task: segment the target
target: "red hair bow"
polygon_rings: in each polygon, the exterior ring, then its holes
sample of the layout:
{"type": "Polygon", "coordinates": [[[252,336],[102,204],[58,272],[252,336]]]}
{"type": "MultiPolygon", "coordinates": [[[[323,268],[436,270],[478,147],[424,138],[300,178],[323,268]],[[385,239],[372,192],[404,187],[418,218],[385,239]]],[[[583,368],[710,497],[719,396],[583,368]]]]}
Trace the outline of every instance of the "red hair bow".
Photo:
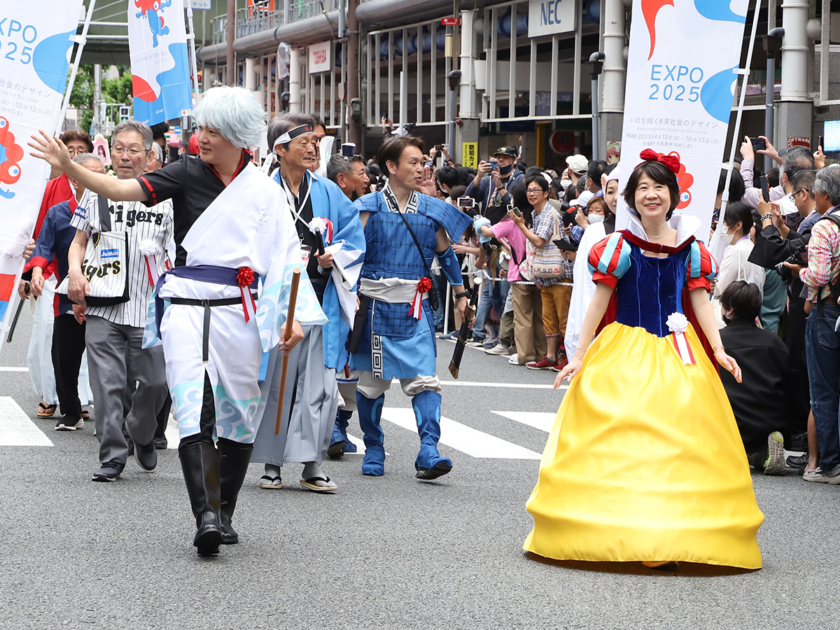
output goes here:
{"type": "Polygon", "coordinates": [[[660,154],[651,149],[645,149],[640,154],[640,158],[645,161],[656,161],[661,163],[674,173],[677,174],[680,169],[680,163],[678,157],[671,155],[666,155],[660,154]]]}

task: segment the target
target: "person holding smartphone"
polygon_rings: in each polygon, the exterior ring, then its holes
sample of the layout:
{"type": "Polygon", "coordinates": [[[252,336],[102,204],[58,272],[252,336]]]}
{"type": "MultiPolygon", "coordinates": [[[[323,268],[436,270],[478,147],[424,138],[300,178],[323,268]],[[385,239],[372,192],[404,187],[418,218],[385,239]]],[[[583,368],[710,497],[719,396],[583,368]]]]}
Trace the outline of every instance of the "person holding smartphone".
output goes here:
{"type": "Polygon", "coordinates": [[[505,146],[498,149],[494,154],[496,162],[484,161],[480,162],[475,178],[467,187],[466,195],[474,198],[476,202],[481,204],[481,214],[489,219],[494,226],[506,216],[508,206],[512,203],[509,191],[513,185],[524,180],[524,174],[515,170],[515,162],[518,155],[516,149],[512,146],[505,146]]]}

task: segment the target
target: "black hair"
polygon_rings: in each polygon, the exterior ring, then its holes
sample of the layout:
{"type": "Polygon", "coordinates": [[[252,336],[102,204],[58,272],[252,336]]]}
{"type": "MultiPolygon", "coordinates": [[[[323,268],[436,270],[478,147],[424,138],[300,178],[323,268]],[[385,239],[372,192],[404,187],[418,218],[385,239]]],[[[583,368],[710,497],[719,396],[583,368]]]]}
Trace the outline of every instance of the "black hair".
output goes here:
{"type": "Polygon", "coordinates": [[[457,172],[458,176],[458,183],[467,187],[474,177],[476,170],[458,166],[460,167],[455,167],[455,171],[457,172]],[[470,170],[473,170],[472,174],[471,175],[470,170]]]}
{"type": "Polygon", "coordinates": [[[397,166],[405,150],[410,146],[416,147],[423,153],[425,153],[423,139],[409,135],[402,136],[393,136],[385,140],[380,146],[377,152],[376,160],[380,168],[384,172],[388,172],[387,162],[391,161],[397,166]]]}
{"type": "MultiPolygon", "coordinates": [[[[729,188],[729,194],[728,203],[740,202],[745,192],[745,185],[742,177],[740,173],[737,169],[733,168],[729,188]]],[[[721,194],[725,188],[727,175],[727,168],[721,168],[717,190],[717,194],[721,194]]]]}
{"type": "Polygon", "coordinates": [[[607,162],[600,160],[593,160],[588,163],[587,176],[592,182],[595,187],[599,190],[602,188],[601,183],[601,177],[607,167],[607,162]]]}
{"type": "Polygon", "coordinates": [[[732,310],[732,319],[739,319],[753,321],[759,316],[762,304],[762,299],[761,292],[756,285],[742,280],[738,280],[731,283],[724,291],[720,298],[720,304],[727,311],[732,310]]]}
{"type": "Polygon", "coordinates": [[[534,183],[538,183],[543,192],[549,192],[549,185],[545,177],[540,173],[536,173],[526,176],[525,180],[526,192],[529,184],[534,183]]]}
{"type": "Polygon", "coordinates": [[[742,235],[748,235],[753,225],[754,218],[752,213],[753,209],[742,202],[736,202],[726,205],[724,220],[726,224],[731,227],[740,222],[742,223],[742,235]]]}
{"type": "Polygon", "coordinates": [[[464,196],[466,191],[466,186],[461,185],[457,184],[450,188],[450,197],[455,200],[459,198],[464,196]]]}
{"type": "Polygon", "coordinates": [[[772,187],[771,188],[779,186],[780,182],[779,180],[780,176],[780,172],[778,168],[774,167],[767,171],[766,176],[768,187],[772,187]]]}
{"type": "Polygon", "coordinates": [[[651,160],[645,160],[636,167],[631,174],[623,194],[626,204],[632,209],[638,213],[635,206],[635,193],[642,175],[646,175],[651,178],[654,182],[667,186],[670,194],[670,207],[666,215],[666,220],[670,219],[674,210],[680,201],[680,193],[676,175],[666,166],[660,162],[651,160]]]}
{"type": "Polygon", "coordinates": [[[438,169],[436,174],[438,182],[451,188],[460,185],[460,178],[456,168],[445,166],[439,169],[438,169]]]}

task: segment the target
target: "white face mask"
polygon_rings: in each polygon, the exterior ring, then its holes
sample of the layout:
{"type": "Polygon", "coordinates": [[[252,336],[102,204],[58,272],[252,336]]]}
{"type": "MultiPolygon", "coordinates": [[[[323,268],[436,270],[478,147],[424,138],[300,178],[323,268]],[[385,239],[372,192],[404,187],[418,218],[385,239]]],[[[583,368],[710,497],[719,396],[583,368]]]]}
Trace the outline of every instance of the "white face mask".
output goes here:
{"type": "Polygon", "coordinates": [[[794,201],[791,195],[785,195],[785,196],[777,200],[781,214],[786,215],[795,214],[798,210],[794,201]]]}
{"type": "Polygon", "coordinates": [[[603,215],[595,214],[591,214],[587,216],[589,224],[603,222],[605,218],[605,216],[603,215]]]}

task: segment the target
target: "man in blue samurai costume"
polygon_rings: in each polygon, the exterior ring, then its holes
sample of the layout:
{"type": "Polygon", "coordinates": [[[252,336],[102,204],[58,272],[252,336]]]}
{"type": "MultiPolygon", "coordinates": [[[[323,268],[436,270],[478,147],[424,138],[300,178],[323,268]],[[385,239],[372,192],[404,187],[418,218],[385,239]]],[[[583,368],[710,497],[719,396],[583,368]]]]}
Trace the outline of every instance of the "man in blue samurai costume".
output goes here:
{"type": "Polygon", "coordinates": [[[380,425],[384,396],[393,378],[399,379],[404,393],[412,398],[421,445],[415,464],[417,479],[430,480],[448,473],[452,467],[451,460],[440,455],[437,446],[440,435],[441,400],[439,379],[436,375],[436,351],[433,312],[429,304],[429,291],[433,290],[429,270],[434,256],[456,293],[458,308],[463,318],[467,302],[459,263],[451,247],[451,239],[457,242],[470,223],[470,218],[452,206],[432,197],[434,185],[423,162],[423,140],[410,136],[399,136],[385,140],[376,155],[379,165],[390,181],[383,191],[363,196],[355,202],[365,229],[367,246],[359,291],[361,304],[351,339],[351,369],[360,371],[357,393],[358,412],[366,449],[362,470],[365,475],[384,475],[384,433],[380,425]]]}
{"type": "Polygon", "coordinates": [[[280,167],[274,174],[278,194],[286,199],[287,210],[300,240],[306,271],[317,298],[329,321],[323,325],[303,326],[304,340],[290,353],[283,408],[282,429],[279,435],[274,434],[279,399],[282,353],[273,349],[268,358],[257,417],[265,417],[257,433],[252,461],[265,464],[265,473],[259,481],[263,489],[282,489],[281,469],[285,462],[304,463],[300,483],[303,488],[315,492],[334,492],[338,487],[321,469],[331,438],[340,398],[336,380],[336,370],[343,370],[348,361],[346,345],[357,306],[356,289],[365,249],[365,239],[358,211],[335,183],[311,173],[311,168],[316,162],[316,119],[306,114],[290,113],[271,121],[268,128],[268,139],[280,162],[280,167]]]}

